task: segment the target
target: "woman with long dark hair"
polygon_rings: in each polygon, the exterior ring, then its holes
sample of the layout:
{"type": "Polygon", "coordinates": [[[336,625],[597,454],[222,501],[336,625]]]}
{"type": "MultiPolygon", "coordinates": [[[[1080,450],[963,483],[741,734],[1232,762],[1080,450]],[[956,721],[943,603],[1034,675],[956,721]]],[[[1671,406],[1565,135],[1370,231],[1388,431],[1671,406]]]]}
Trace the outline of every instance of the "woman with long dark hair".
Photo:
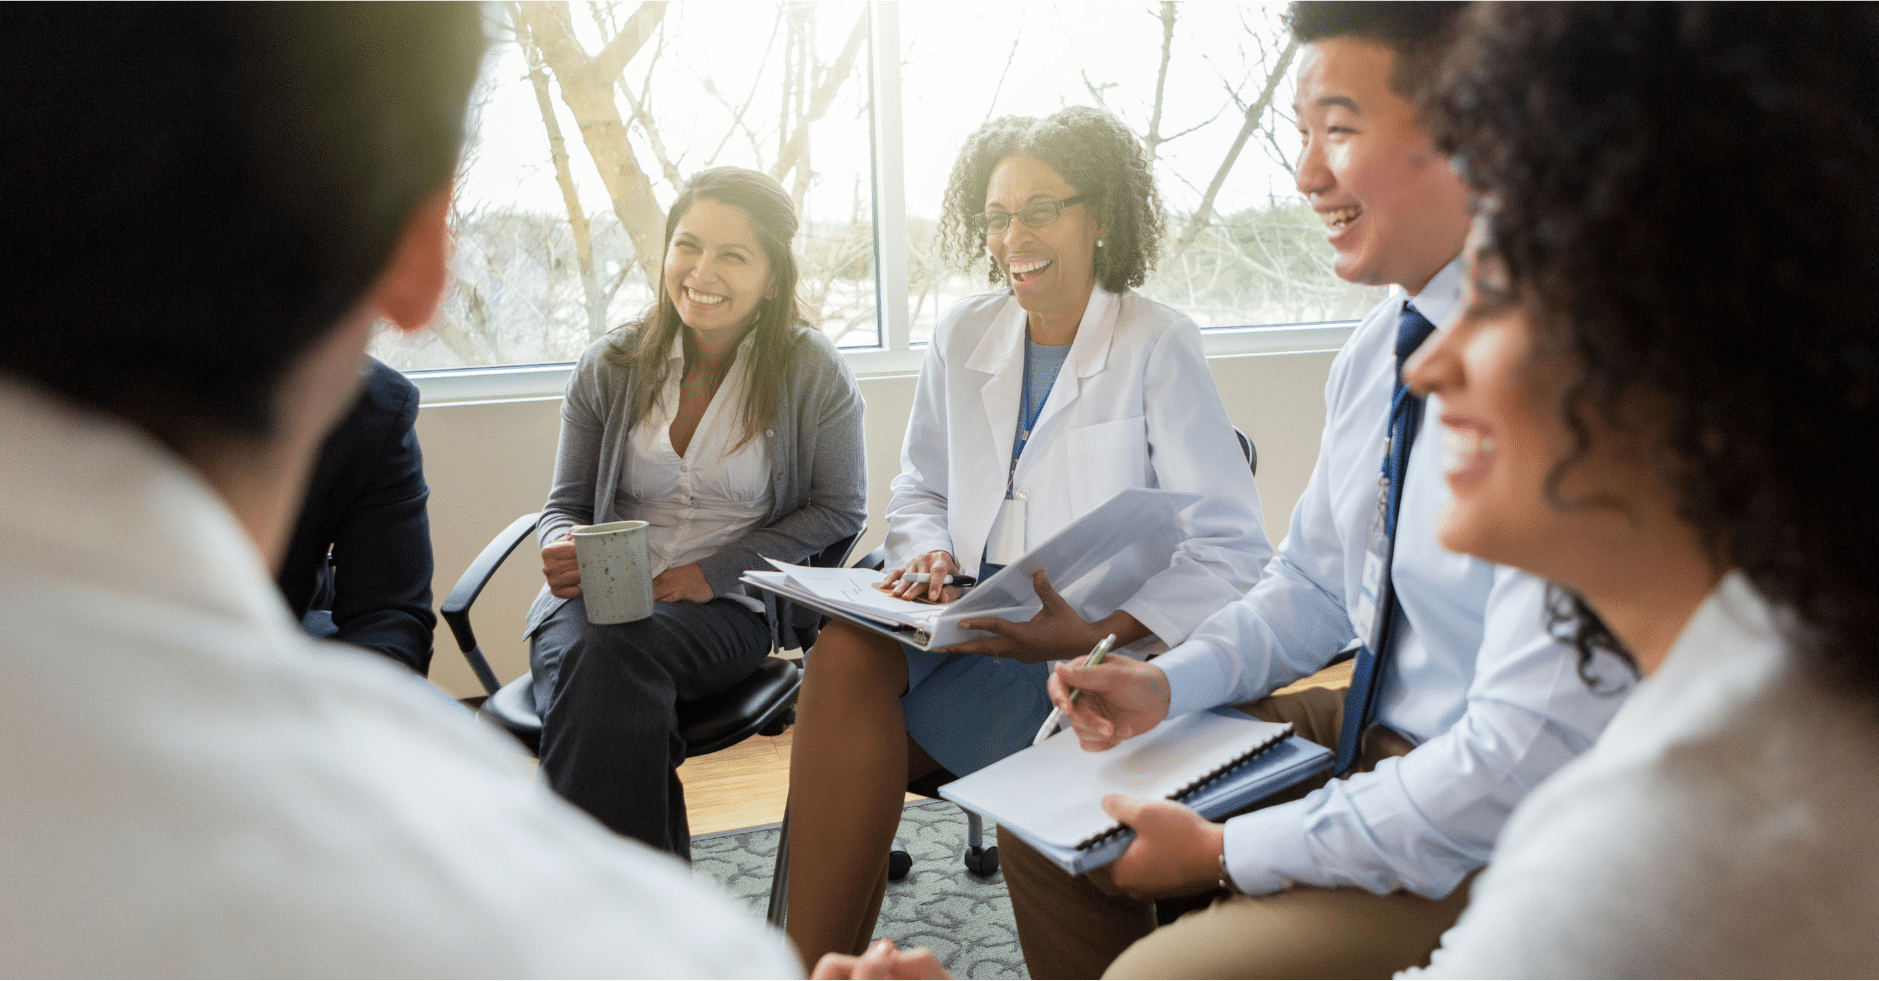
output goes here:
{"type": "Polygon", "coordinates": [[[1529,570],[1555,583],[1557,627],[1582,648],[1623,651],[1645,677],[1593,748],[1530,794],[1512,817],[1464,915],[1429,965],[1432,976],[1870,976],[1879,972],[1879,846],[1879,656],[1879,471],[1871,462],[1879,446],[1879,208],[1879,16],[1868,5],[1493,5],[1475,10],[1429,109],[1436,133],[1479,196],[1461,320],[1418,352],[1407,372],[1450,431],[1452,507],[1441,533],[1447,547],[1529,570]]]}
{"type": "MultiPolygon", "coordinates": [[[[762,605],[737,582],[746,569],[767,568],[765,557],[798,563],[863,527],[865,505],[861,398],[846,363],[829,340],[805,321],[796,296],[797,268],[790,244],[799,225],[791,199],[773,179],[755,171],[726,167],[700,172],[684,189],[667,215],[665,255],[656,303],[645,317],[598,340],[583,355],[568,384],[554,482],[540,525],[545,585],[529,616],[534,694],[543,719],[540,765],[552,788],[615,830],[681,856],[689,855],[688,825],[676,769],[686,751],[676,732],[676,702],[710,695],[745,678],[771,648],[762,605]],[[627,519],[647,520],[655,606],[650,619],[594,626],[586,618],[571,533],[576,527],[627,519]]],[[[781,615],[785,632],[812,621],[785,605],[781,615]]]]}

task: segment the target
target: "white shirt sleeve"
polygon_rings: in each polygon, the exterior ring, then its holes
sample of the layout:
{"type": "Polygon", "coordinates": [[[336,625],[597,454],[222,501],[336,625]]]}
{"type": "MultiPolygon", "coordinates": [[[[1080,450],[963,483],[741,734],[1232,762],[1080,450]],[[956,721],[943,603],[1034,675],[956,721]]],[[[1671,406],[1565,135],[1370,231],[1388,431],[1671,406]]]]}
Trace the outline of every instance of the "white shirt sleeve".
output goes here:
{"type": "MultiPolygon", "coordinates": [[[[946,423],[947,365],[938,333],[929,344],[917,382],[914,402],[903,446],[901,471],[891,482],[892,497],[886,511],[888,529],[885,541],[888,569],[901,568],[914,557],[936,550],[954,550],[948,522],[950,447],[946,423]]],[[[979,557],[953,556],[963,568],[975,568],[979,557]]]]}
{"type": "Polygon", "coordinates": [[[1600,660],[1591,673],[1604,687],[1589,686],[1579,675],[1577,658],[1546,636],[1543,626],[1545,584],[1504,567],[1496,571],[1474,677],[1458,720],[1405,756],[1382,761],[1374,770],[1335,781],[1302,799],[1237,817],[1227,822],[1226,853],[1236,883],[1253,894],[1275,891],[1290,882],[1322,886],[1355,886],[1380,894],[1403,889],[1434,899],[1445,896],[1471,871],[1486,863],[1507,817],[1534,786],[1586,749],[1620,703],[1628,674],[1613,661],[1600,660]]]}
{"type": "Polygon", "coordinates": [[[1168,568],[1150,578],[1136,594],[1120,606],[1167,644],[1181,643],[1212,612],[1238,599],[1259,577],[1272,555],[1255,481],[1233,434],[1233,428],[1206,361],[1198,328],[1186,319],[1164,333],[1150,356],[1143,392],[1151,464],[1159,488],[1204,495],[1183,520],[1188,538],[1179,546],[1168,568]]]}

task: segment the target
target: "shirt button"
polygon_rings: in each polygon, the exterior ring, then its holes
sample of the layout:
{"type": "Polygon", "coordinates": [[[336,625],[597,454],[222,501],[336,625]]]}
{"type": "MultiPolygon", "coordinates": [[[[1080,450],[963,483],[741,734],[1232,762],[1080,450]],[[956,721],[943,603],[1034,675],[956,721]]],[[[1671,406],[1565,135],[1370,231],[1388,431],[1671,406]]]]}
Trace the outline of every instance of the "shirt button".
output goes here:
{"type": "Polygon", "coordinates": [[[1030,496],[1028,488],[1019,488],[1014,495],[1014,499],[1022,501],[1028,500],[1029,496],[1030,496]]]}
{"type": "Polygon", "coordinates": [[[766,430],[764,435],[767,437],[774,437],[774,430],[766,430]]]}

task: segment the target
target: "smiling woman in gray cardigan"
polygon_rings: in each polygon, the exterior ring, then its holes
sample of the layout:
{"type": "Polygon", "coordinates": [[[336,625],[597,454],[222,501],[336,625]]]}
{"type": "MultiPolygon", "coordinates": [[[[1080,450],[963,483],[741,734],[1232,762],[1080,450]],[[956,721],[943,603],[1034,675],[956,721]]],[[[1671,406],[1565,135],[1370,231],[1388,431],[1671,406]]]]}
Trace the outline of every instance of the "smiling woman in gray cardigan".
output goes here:
{"type": "MultiPolygon", "coordinates": [[[[852,374],[829,338],[801,322],[795,298],[796,268],[788,246],[797,225],[790,199],[772,179],[752,171],[719,167],[696,176],[671,209],[658,302],[645,318],[594,342],[576,366],[567,388],[554,482],[539,525],[546,584],[528,616],[534,691],[543,719],[541,767],[552,788],[618,832],[686,857],[690,838],[676,768],[686,754],[677,732],[676,702],[704,697],[743,680],[770,651],[772,635],[758,604],[737,581],[747,569],[768,568],[765,557],[798,563],[864,527],[863,404],[852,374]],[[575,527],[627,519],[648,519],[656,605],[652,617],[626,624],[588,624],[570,534],[575,527]]],[[[784,646],[799,646],[798,630],[814,624],[807,612],[781,607],[777,623],[784,646]]]]}

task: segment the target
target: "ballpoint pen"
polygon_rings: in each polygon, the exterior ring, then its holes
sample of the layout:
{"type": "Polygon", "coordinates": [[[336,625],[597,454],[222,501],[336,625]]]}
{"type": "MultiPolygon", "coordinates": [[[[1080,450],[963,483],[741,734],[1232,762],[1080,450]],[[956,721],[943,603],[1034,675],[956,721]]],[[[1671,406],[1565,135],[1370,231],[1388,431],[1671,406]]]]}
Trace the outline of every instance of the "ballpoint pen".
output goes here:
{"type": "MultiPolygon", "coordinates": [[[[976,578],[971,576],[946,575],[941,585],[948,585],[966,587],[976,585],[976,578]]],[[[907,573],[902,575],[902,580],[915,583],[924,583],[931,582],[931,573],[907,573]]]]}
{"type": "MultiPolygon", "coordinates": [[[[1091,667],[1101,664],[1106,658],[1117,638],[1113,633],[1096,644],[1088,656],[1084,666],[1091,667]]],[[[1052,734],[1060,722],[1063,714],[1063,709],[1054,706],[1032,742],[1034,746],[1042,742],[1052,734]]],[[[1069,701],[1074,702],[1082,691],[1072,687],[1067,697],[1069,701]]]]}

